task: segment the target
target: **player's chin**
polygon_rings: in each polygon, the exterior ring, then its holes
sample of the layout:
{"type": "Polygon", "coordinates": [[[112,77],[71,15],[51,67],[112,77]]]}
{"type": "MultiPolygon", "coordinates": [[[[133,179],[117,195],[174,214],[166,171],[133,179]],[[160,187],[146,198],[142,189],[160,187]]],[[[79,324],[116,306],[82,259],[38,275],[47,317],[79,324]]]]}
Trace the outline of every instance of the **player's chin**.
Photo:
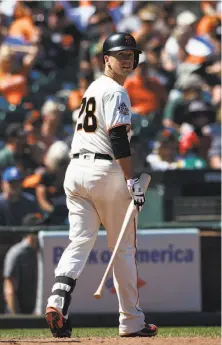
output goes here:
{"type": "Polygon", "coordinates": [[[121,70],[123,75],[125,76],[129,75],[132,71],[132,68],[124,68],[123,66],[122,70],[121,70]]]}

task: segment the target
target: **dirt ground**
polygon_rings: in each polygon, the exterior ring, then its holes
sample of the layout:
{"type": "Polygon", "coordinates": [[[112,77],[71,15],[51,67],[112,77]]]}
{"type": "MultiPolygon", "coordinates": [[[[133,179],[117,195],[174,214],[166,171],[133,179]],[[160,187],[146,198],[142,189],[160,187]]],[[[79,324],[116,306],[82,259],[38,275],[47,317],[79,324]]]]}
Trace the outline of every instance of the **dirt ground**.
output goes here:
{"type": "Polygon", "coordinates": [[[78,345],[76,344],[85,345],[146,345],[220,345],[221,343],[220,338],[204,338],[200,337],[186,338],[163,338],[161,337],[151,338],[98,338],[92,337],[94,338],[83,338],[61,339],[55,339],[51,338],[39,339],[30,338],[24,339],[17,339],[13,338],[9,339],[0,339],[0,345],[48,345],[56,344],[59,345],[78,345]]]}

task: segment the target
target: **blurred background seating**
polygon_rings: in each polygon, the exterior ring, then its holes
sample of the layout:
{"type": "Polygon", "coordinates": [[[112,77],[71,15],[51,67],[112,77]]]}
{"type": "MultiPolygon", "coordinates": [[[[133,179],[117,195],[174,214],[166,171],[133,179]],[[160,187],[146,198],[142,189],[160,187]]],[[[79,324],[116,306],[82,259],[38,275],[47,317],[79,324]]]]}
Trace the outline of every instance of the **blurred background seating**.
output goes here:
{"type": "MultiPolygon", "coordinates": [[[[133,34],[143,52],[137,68],[127,79],[125,85],[132,103],[132,134],[131,147],[137,170],[159,171],[172,170],[221,169],[221,152],[220,148],[221,132],[221,10],[220,1],[189,2],[189,6],[183,2],[165,1],[34,1],[2,0],[0,4],[0,173],[10,166],[16,166],[21,170],[24,190],[29,191],[36,199],[45,217],[49,216],[53,224],[66,224],[66,217],[52,220],[52,215],[57,206],[48,190],[58,179],[56,171],[61,167],[59,158],[51,157],[58,165],[49,171],[48,158],[53,147],[60,145],[59,151],[64,149],[66,159],[70,147],[82,97],[89,84],[103,73],[102,44],[107,36],[116,31],[126,31],[133,34]],[[44,207],[43,199],[52,207],[44,207]]],[[[62,179],[60,175],[58,187],[62,191],[62,179]]],[[[64,160],[64,170],[68,161],[64,160]]]]}

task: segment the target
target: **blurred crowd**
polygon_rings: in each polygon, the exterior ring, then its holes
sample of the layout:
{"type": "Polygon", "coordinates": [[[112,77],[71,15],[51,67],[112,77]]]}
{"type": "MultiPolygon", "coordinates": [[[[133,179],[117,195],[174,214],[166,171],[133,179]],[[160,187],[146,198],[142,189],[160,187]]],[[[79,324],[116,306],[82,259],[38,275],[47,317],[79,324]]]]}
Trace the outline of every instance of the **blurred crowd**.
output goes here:
{"type": "Polygon", "coordinates": [[[0,225],[16,225],[67,224],[67,214],[63,186],[64,175],[69,159],[69,151],[82,97],[89,84],[103,73],[102,45],[105,38],[113,32],[122,31],[131,33],[135,38],[142,51],[137,69],[129,76],[124,85],[130,96],[132,107],[132,133],[131,148],[137,170],[141,171],[145,168],[151,171],[175,169],[201,169],[206,168],[221,169],[221,26],[222,10],[220,1],[181,2],[177,1],[65,1],[32,1],[2,0],[0,4],[0,167],[1,183],[0,206],[0,225]]]}

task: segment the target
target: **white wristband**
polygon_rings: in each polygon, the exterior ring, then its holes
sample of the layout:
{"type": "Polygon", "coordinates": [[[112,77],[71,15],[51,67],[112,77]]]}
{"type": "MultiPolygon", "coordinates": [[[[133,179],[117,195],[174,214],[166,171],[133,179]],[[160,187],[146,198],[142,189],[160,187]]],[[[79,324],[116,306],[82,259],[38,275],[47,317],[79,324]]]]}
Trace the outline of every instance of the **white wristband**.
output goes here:
{"type": "Polygon", "coordinates": [[[138,179],[136,178],[131,178],[133,179],[128,179],[127,182],[127,186],[132,187],[133,187],[135,183],[138,179]]]}

